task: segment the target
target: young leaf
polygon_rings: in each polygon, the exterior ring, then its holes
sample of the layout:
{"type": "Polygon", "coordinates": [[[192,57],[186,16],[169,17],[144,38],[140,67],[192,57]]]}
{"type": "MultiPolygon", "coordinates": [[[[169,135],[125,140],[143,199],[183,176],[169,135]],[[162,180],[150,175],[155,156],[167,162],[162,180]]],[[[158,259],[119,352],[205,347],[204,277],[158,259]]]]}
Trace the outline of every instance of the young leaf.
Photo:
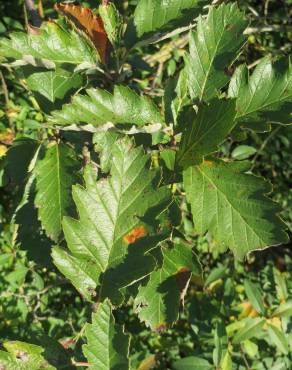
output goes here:
{"type": "Polygon", "coordinates": [[[94,293],[95,287],[100,287],[99,295],[101,299],[109,296],[115,300],[121,300],[119,288],[129,285],[150,273],[155,268],[155,262],[152,256],[145,256],[146,252],[156,246],[160,237],[150,235],[152,229],[155,225],[157,215],[170,203],[170,192],[166,187],[159,188],[160,176],[159,172],[149,169],[149,157],[143,153],[142,148],[133,148],[131,140],[119,140],[112,146],[112,159],[110,175],[96,182],[96,174],[93,167],[89,165],[85,169],[84,178],[87,187],[73,186],[73,197],[77,207],[80,219],[76,220],[68,217],[64,217],[63,229],[71,254],[60,248],[54,248],[53,254],[54,262],[59,269],[89,301],[94,293]],[[137,233],[144,228],[143,232],[137,233]]]}
{"type": "Polygon", "coordinates": [[[106,301],[103,303],[99,303],[97,310],[92,316],[92,323],[87,325],[85,331],[85,336],[88,343],[82,346],[83,352],[90,364],[88,368],[90,370],[129,370],[129,351],[130,337],[124,333],[122,326],[116,324],[113,316],[110,303],[106,301]]]}
{"type": "Polygon", "coordinates": [[[145,286],[141,286],[135,301],[136,310],[140,319],[145,322],[147,326],[150,326],[152,330],[162,330],[176,321],[178,317],[180,302],[187,287],[192,273],[197,276],[201,274],[201,268],[196,256],[192,251],[192,249],[184,245],[176,245],[171,249],[162,248],[163,258],[163,263],[160,269],[151,273],[149,280],[145,286]]]}
{"type": "Polygon", "coordinates": [[[206,19],[201,16],[198,22],[197,31],[190,34],[190,53],[185,60],[187,73],[189,81],[189,89],[191,97],[201,100],[207,101],[217,95],[219,89],[228,83],[229,79],[228,75],[225,70],[237,56],[241,48],[245,42],[245,38],[243,32],[247,25],[244,15],[238,8],[236,3],[230,4],[223,4],[216,8],[212,6],[206,19]]]}
{"type": "Polygon", "coordinates": [[[28,63],[36,64],[35,59],[40,59],[52,62],[49,66],[52,68],[56,64],[67,63],[80,65],[86,63],[89,65],[94,66],[97,61],[97,54],[95,49],[82,37],[74,30],[65,30],[55,22],[49,21],[51,22],[44,22],[41,28],[35,33],[31,33],[15,32],[10,34],[10,38],[2,38],[0,41],[0,55],[9,59],[23,59],[28,63]]]}
{"type": "Polygon", "coordinates": [[[43,158],[38,161],[35,169],[36,175],[36,186],[37,192],[35,204],[38,209],[39,218],[46,233],[52,240],[57,241],[62,229],[62,219],[64,215],[68,215],[73,202],[71,195],[71,187],[77,180],[78,162],[73,150],[66,145],[53,142],[47,147],[43,158]]]}
{"type": "Polygon", "coordinates": [[[99,6],[99,14],[102,19],[103,23],[106,33],[107,36],[112,45],[115,47],[120,43],[121,33],[122,33],[123,21],[121,16],[119,12],[113,3],[109,3],[109,4],[99,6]]]}
{"type": "Polygon", "coordinates": [[[198,232],[202,234],[209,230],[217,242],[230,248],[238,259],[242,259],[248,252],[287,242],[287,235],[284,231],[285,225],[277,215],[279,208],[277,204],[265,196],[272,190],[270,184],[262,179],[246,173],[249,169],[249,163],[243,162],[228,163],[217,160],[206,161],[201,165],[188,168],[184,173],[184,183],[187,199],[191,205],[195,226],[198,232]]]}
{"type": "Polygon", "coordinates": [[[0,369],[19,370],[37,370],[41,369],[48,370],[57,370],[57,368],[48,363],[43,354],[45,351],[45,349],[41,347],[36,345],[18,341],[4,342],[3,345],[7,351],[0,351],[0,369]]]}
{"type": "Polygon", "coordinates": [[[239,125],[257,130],[260,124],[263,124],[268,130],[267,123],[291,123],[292,91],[292,69],[290,60],[281,60],[273,64],[268,56],[259,63],[251,75],[248,74],[248,68],[242,65],[238,67],[230,83],[229,90],[229,96],[233,98],[237,98],[236,106],[237,112],[236,119],[239,125]]]}
{"type": "Polygon", "coordinates": [[[177,154],[177,165],[186,168],[192,165],[199,164],[203,161],[203,157],[217,150],[219,144],[221,144],[232,129],[234,125],[235,109],[235,101],[214,100],[208,105],[204,105],[200,106],[197,115],[192,107],[190,110],[189,122],[185,124],[185,129],[183,133],[179,150],[177,154]]]}
{"type": "Polygon", "coordinates": [[[130,20],[126,35],[126,45],[131,46],[140,40],[151,40],[155,35],[154,40],[162,36],[166,32],[175,29],[175,28],[185,26],[195,19],[203,8],[209,1],[207,0],[170,0],[166,1],[156,0],[139,0],[138,4],[135,10],[133,19],[130,20]]]}
{"type": "Polygon", "coordinates": [[[87,95],[78,95],[74,96],[71,103],[63,106],[63,110],[53,112],[52,122],[56,124],[61,125],[68,125],[82,123],[90,124],[97,126],[110,122],[117,124],[135,124],[139,126],[152,123],[162,123],[162,118],[158,109],[150,99],[144,96],[140,96],[128,87],[115,85],[113,94],[105,90],[97,88],[87,90],[87,95]]]}

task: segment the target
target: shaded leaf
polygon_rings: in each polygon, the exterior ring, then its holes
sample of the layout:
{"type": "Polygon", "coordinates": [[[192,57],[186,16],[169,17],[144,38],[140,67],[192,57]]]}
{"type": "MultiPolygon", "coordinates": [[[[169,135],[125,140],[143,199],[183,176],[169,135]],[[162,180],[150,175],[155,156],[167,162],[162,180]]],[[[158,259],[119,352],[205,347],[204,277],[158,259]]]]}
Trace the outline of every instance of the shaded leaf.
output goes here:
{"type": "Polygon", "coordinates": [[[217,7],[211,7],[206,19],[200,16],[197,27],[197,31],[190,34],[190,53],[185,59],[189,90],[192,98],[207,101],[217,95],[220,88],[227,84],[229,80],[229,76],[225,71],[237,56],[246,39],[242,34],[247,25],[244,15],[239,9],[236,3],[230,4],[223,4],[217,7]]]}
{"type": "Polygon", "coordinates": [[[62,229],[62,220],[64,215],[68,215],[73,204],[71,193],[71,186],[78,181],[77,173],[79,165],[78,161],[73,150],[66,145],[61,143],[52,142],[46,149],[43,158],[38,160],[35,171],[36,175],[36,195],[35,204],[38,209],[38,213],[41,223],[47,234],[52,240],[57,241],[62,229]]]}
{"type": "Polygon", "coordinates": [[[184,183],[187,199],[191,206],[196,229],[201,234],[210,231],[217,242],[231,249],[237,258],[243,258],[248,252],[287,242],[288,238],[284,231],[285,225],[277,215],[280,209],[274,202],[265,196],[272,190],[269,183],[258,177],[246,173],[249,169],[249,162],[240,162],[228,163],[217,160],[205,161],[202,165],[191,167],[184,172],[184,183]]]}
{"type": "Polygon", "coordinates": [[[129,370],[129,358],[128,360],[130,339],[129,335],[124,334],[123,327],[119,325],[115,324],[114,318],[112,312],[111,306],[108,301],[99,304],[96,312],[92,316],[92,323],[87,325],[85,331],[85,336],[87,340],[87,344],[83,345],[83,352],[87,359],[90,365],[87,369],[94,370],[129,370]]]}
{"type": "Polygon", "coordinates": [[[232,129],[234,125],[235,109],[235,102],[233,101],[214,100],[207,106],[200,106],[197,115],[192,107],[190,110],[190,122],[186,122],[179,150],[177,154],[177,165],[186,168],[195,164],[200,164],[205,156],[217,150],[219,145],[225,140],[228,134],[232,129]]]}
{"type": "Polygon", "coordinates": [[[162,248],[163,258],[163,263],[161,268],[151,273],[149,280],[144,286],[140,286],[139,291],[134,304],[138,313],[139,318],[154,330],[162,330],[177,320],[181,298],[182,300],[192,273],[196,276],[201,275],[201,268],[196,256],[188,246],[176,244],[172,249],[162,248]]]}

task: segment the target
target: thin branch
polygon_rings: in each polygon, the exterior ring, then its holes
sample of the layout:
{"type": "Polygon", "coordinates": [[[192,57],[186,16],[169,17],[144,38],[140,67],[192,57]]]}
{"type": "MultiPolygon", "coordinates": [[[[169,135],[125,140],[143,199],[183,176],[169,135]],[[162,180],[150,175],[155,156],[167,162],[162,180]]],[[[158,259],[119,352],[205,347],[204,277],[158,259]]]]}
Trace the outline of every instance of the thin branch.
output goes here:
{"type": "Polygon", "coordinates": [[[34,0],[24,0],[27,11],[29,13],[31,20],[31,22],[32,26],[36,27],[40,27],[42,23],[42,19],[39,14],[35,7],[34,0]]]}
{"type": "Polygon", "coordinates": [[[12,130],[13,132],[13,124],[11,118],[8,113],[9,107],[10,98],[9,100],[9,94],[6,82],[3,74],[1,70],[0,72],[0,78],[2,86],[2,90],[4,95],[6,110],[5,108],[7,117],[8,118],[9,126],[12,130]]]}

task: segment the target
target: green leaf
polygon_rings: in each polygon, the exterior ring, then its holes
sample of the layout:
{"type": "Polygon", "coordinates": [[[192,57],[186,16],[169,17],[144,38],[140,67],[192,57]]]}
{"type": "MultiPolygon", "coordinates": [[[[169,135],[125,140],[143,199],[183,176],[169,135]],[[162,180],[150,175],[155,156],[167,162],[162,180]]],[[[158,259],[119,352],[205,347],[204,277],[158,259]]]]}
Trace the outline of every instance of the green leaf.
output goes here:
{"type": "Polygon", "coordinates": [[[53,112],[52,121],[59,125],[68,125],[82,123],[90,124],[97,126],[110,122],[116,124],[135,124],[139,126],[152,123],[160,123],[163,121],[158,109],[152,101],[147,97],[138,95],[128,87],[115,85],[113,94],[105,90],[99,88],[86,90],[88,95],[78,95],[74,96],[71,103],[63,106],[63,110],[53,112]]]}
{"type": "Polygon", "coordinates": [[[273,316],[286,317],[288,317],[292,315],[292,300],[285,302],[279,305],[277,309],[273,312],[273,316]]]}
{"type": "Polygon", "coordinates": [[[275,268],[273,268],[273,275],[276,287],[277,296],[280,302],[285,302],[288,298],[288,290],[286,280],[284,276],[280,271],[275,268]]]}
{"type": "Polygon", "coordinates": [[[245,320],[244,319],[245,324],[244,327],[239,330],[236,334],[233,339],[233,344],[238,344],[257,335],[263,326],[265,322],[265,318],[249,318],[245,320]]]}
{"type": "Polygon", "coordinates": [[[266,311],[263,301],[262,295],[261,292],[257,286],[250,281],[246,279],[244,281],[244,286],[246,294],[248,298],[255,310],[259,313],[263,315],[265,315],[266,311]]]}
{"type": "Polygon", "coordinates": [[[210,1],[206,0],[170,0],[166,1],[156,0],[140,0],[135,10],[133,19],[130,20],[126,35],[126,45],[131,46],[138,41],[145,40],[153,41],[158,39],[165,33],[173,30],[178,27],[187,26],[196,18],[203,8],[210,1]]]}
{"type": "Polygon", "coordinates": [[[59,68],[55,70],[45,70],[33,72],[34,70],[30,67],[24,68],[24,73],[26,80],[27,85],[29,89],[38,94],[36,95],[37,99],[39,94],[43,96],[53,103],[57,100],[62,100],[71,90],[79,88],[82,84],[83,81],[82,76],[76,73],[72,73],[64,69],[59,68]]]}
{"type": "Polygon", "coordinates": [[[221,366],[221,370],[232,370],[232,359],[230,355],[229,351],[226,351],[226,352],[222,360],[221,366]]]}
{"type": "Polygon", "coordinates": [[[274,202],[265,196],[271,191],[271,185],[260,178],[246,173],[250,166],[248,162],[224,162],[216,159],[212,161],[205,161],[202,165],[191,167],[184,172],[184,183],[187,199],[191,206],[196,229],[201,235],[210,231],[217,242],[231,249],[237,258],[242,259],[248,252],[287,242],[288,238],[284,231],[285,225],[277,215],[280,209],[274,202]]]}
{"type": "Polygon", "coordinates": [[[7,352],[3,351],[0,351],[0,368],[12,370],[42,370],[40,369],[49,370],[57,370],[54,366],[50,365],[43,356],[43,352],[46,351],[41,347],[36,345],[18,341],[4,342],[3,345],[7,352]]]}
{"type": "Polygon", "coordinates": [[[207,360],[197,357],[193,356],[189,356],[189,357],[184,358],[177,361],[173,364],[173,368],[176,370],[213,370],[214,368],[207,360]]]}
{"type": "Polygon", "coordinates": [[[231,155],[232,157],[233,158],[237,160],[243,160],[247,159],[253,155],[257,152],[257,149],[251,146],[245,145],[239,145],[233,150],[231,155]]]}
{"type": "Polygon", "coordinates": [[[183,133],[179,150],[177,154],[177,165],[186,168],[195,164],[200,164],[205,156],[217,150],[219,145],[225,140],[228,134],[232,129],[234,125],[235,109],[235,102],[233,101],[214,100],[208,105],[203,105],[199,107],[197,115],[192,107],[190,110],[189,122],[185,123],[185,129],[183,133]]]}
{"type": "Polygon", "coordinates": [[[155,268],[155,261],[151,255],[145,255],[147,251],[155,247],[163,236],[157,235],[156,230],[156,218],[159,214],[170,202],[170,191],[164,187],[159,187],[160,175],[158,171],[149,169],[149,157],[143,153],[142,148],[133,148],[132,141],[128,140],[118,140],[112,147],[112,159],[110,175],[97,181],[95,169],[90,165],[85,168],[84,176],[86,187],[73,186],[73,198],[77,207],[80,219],[76,220],[68,217],[64,217],[63,228],[70,253],[60,248],[54,248],[53,253],[54,262],[59,269],[88,300],[95,295],[94,290],[98,286],[100,299],[107,297],[117,301],[121,299],[119,288],[129,285],[150,273],[155,268]]]}
{"type": "Polygon", "coordinates": [[[5,162],[5,172],[15,184],[19,185],[24,184],[27,178],[28,174],[29,166],[39,146],[39,142],[28,137],[24,137],[14,140],[12,145],[9,149],[6,155],[5,162]]]}
{"type": "Polygon", "coordinates": [[[118,132],[108,131],[104,131],[106,132],[98,132],[94,134],[93,139],[94,148],[97,153],[99,153],[100,162],[100,166],[103,172],[107,172],[110,170],[112,158],[112,147],[114,144],[121,136],[118,132]]]}
{"type": "Polygon", "coordinates": [[[53,142],[47,147],[43,158],[38,161],[35,169],[36,177],[36,186],[37,192],[35,204],[38,209],[39,218],[46,233],[52,240],[57,241],[62,229],[62,219],[64,215],[68,215],[73,204],[71,193],[71,188],[73,184],[77,182],[78,161],[74,151],[65,144],[53,142]]]}
{"type": "Polygon", "coordinates": [[[99,303],[97,310],[92,316],[92,324],[86,324],[85,335],[88,344],[83,345],[82,349],[90,365],[87,369],[94,370],[129,370],[129,349],[130,339],[129,335],[124,334],[123,327],[116,324],[112,313],[111,306],[107,300],[103,303],[99,303]]]}
{"type": "Polygon", "coordinates": [[[242,346],[243,350],[247,353],[249,357],[254,358],[258,355],[258,345],[248,339],[244,341],[243,340],[242,346]]]}
{"type": "Polygon", "coordinates": [[[270,339],[277,347],[283,354],[287,355],[289,352],[289,346],[288,341],[283,331],[271,324],[269,324],[268,327],[268,331],[270,339]]]}
{"type": "Polygon", "coordinates": [[[221,88],[228,83],[229,77],[225,70],[237,56],[246,39],[242,34],[247,25],[244,15],[239,9],[236,3],[231,4],[223,4],[216,8],[214,7],[210,8],[207,18],[200,16],[197,27],[197,31],[190,34],[190,54],[185,58],[186,68],[189,84],[189,89],[191,97],[201,100],[207,101],[216,96],[221,88]]]}
{"type": "Polygon", "coordinates": [[[165,329],[167,325],[170,325],[177,320],[179,311],[180,302],[188,285],[192,273],[196,276],[201,275],[201,268],[197,258],[192,249],[184,245],[176,244],[172,249],[162,248],[163,259],[163,263],[160,269],[151,273],[149,280],[144,286],[140,286],[139,291],[134,304],[139,317],[143,321],[154,330],[161,330],[165,329]]]}
{"type": "Polygon", "coordinates": [[[94,66],[97,61],[97,54],[95,49],[88,41],[73,30],[66,30],[56,23],[52,21],[42,23],[40,30],[35,33],[14,32],[10,34],[10,38],[2,38],[0,41],[0,56],[10,59],[14,59],[18,60],[22,59],[26,62],[31,64],[38,65],[37,60],[45,60],[44,64],[51,68],[57,64],[66,63],[74,64],[78,65],[87,63],[90,66],[94,66]],[[46,63],[47,60],[51,63],[46,63]]]}
{"type": "Polygon", "coordinates": [[[167,123],[173,123],[176,127],[180,112],[182,111],[185,106],[190,105],[190,99],[188,95],[188,83],[187,85],[188,78],[185,67],[179,74],[178,78],[169,79],[166,85],[165,89],[164,98],[165,114],[165,118],[167,123]]]}
{"type": "Polygon", "coordinates": [[[120,14],[113,3],[110,3],[106,5],[100,5],[99,8],[99,14],[102,19],[103,23],[106,33],[107,36],[112,45],[116,47],[120,42],[122,31],[123,24],[123,20],[120,14]]]}
{"type": "Polygon", "coordinates": [[[272,62],[268,56],[259,63],[251,75],[249,75],[247,67],[243,65],[238,67],[234,74],[229,87],[229,96],[233,98],[237,98],[236,107],[237,105],[237,113],[236,118],[240,126],[257,130],[258,127],[261,128],[260,124],[264,124],[268,130],[267,123],[292,123],[291,115],[292,99],[292,67],[289,59],[283,59],[275,63],[272,62]]]}

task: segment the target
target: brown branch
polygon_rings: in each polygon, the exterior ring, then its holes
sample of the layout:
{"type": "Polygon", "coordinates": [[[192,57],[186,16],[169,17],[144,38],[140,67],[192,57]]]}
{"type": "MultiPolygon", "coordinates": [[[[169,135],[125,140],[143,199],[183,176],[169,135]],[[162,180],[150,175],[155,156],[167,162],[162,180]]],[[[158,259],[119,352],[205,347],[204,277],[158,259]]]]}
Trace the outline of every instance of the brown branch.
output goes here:
{"type": "Polygon", "coordinates": [[[42,23],[42,19],[35,7],[34,0],[24,0],[26,9],[30,16],[32,26],[36,27],[40,27],[42,23]]]}

